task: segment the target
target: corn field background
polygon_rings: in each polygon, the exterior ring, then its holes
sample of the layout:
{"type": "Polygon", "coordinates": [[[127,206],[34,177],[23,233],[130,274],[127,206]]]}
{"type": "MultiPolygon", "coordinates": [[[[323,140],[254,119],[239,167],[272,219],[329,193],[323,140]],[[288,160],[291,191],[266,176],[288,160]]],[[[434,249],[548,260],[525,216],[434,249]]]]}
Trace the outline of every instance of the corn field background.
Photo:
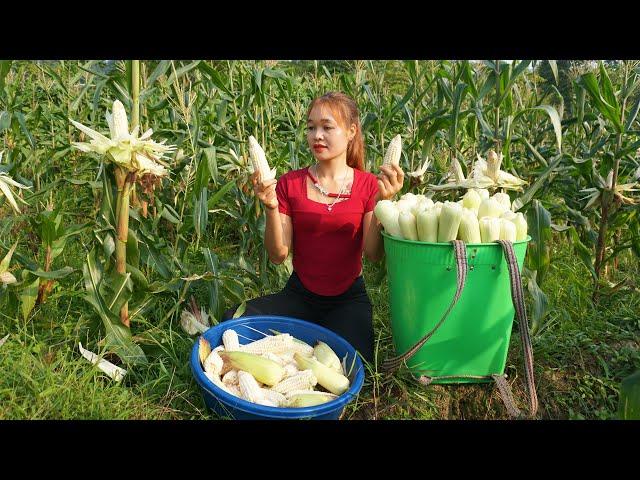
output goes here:
{"type": "MultiPolygon", "coordinates": [[[[365,139],[367,169],[376,173],[388,141],[399,133],[403,139],[402,169],[408,173],[402,193],[431,193],[430,186],[446,182],[453,157],[468,175],[476,158],[492,149],[504,153],[504,168],[529,182],[522,191],[509,193],[527,218],[531,239],[523,273],[533,346],[540,419],[617,419],[621,381],[640,369],[640,230],[638,182],[640,175],[640,62],[634,61],[181,61],[140,61],[138,93],[131,61],[0,61],[0,262],[0,372],[0,419],[215,419],[205,406],[187,362],[194,339],[180,327],[180,314],[193,300],[216,321],[231,305],[281,289],[291,272],[290,263],[271,265],[263,245],[264,216],[249,184],[247,137],[256,136],[279,175],[312,163],[305,137],[305,113],[310,100],[330,90],[342,90],[358,102],[365,139]],[[141,133],[152,127],[154,138],[176,146],[167,163],[171,175],[152,186],[137,182],[130,201],[125,274],[116,271],[117,207],[113,166],[98,155],[73,149],[72,142],[89,141],[69,122],[70,118],[103,133],[110,131],[104,116],[118,98],[129,114],[139,100],[141,133]],[[79,353],[78,343],[117,362],[126,357],[128,375],[118,384],[90,365],[79,353]],[[116,315],[126,303],[131,327],[123,328],[116,315]]],[[[347,406],[344,419],[504,419],[508,416],[493,385],[421,387],[404,370],[389,378],[376,365],[393,354],[385,266],[364,261],[364,275],[374,308],[376,355],[359,398],[347,406]]],[[[512,335],[506,371],[519,407],[527,409],[520,335],[512,335]]],[[[457,194],[437,191],[433,197],[443,201],[457,194]]]]}

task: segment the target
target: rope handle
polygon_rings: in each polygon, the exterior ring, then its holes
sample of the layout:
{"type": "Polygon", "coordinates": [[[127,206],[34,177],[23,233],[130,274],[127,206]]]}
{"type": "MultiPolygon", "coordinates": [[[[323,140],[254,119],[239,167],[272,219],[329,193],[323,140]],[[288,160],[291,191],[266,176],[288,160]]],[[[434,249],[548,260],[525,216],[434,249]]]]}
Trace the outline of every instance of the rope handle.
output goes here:
{"type": "Polygon", "coordinates": [[[518,321],[521,340],[523,348],[525,367],[525,375],[529,401],[530,416],[535,417],[538,407],[538,400],[535,385],[533,365],[533,353],[529,331],[529,327],[524,299],[522,284],[517,259],[511,242],[503,240],[498,240],[503,249],[509,271],[512,299],[515,309],[518,321]]]}

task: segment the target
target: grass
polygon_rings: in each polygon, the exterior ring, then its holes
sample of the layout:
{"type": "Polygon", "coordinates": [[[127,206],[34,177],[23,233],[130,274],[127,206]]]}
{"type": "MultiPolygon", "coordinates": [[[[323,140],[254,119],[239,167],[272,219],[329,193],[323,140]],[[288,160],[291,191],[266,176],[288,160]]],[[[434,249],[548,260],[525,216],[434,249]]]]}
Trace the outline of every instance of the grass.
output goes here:
{"type": "MultiPolygon", "coordinates": [[[[103,335],[103,325],[83,299],[82,266],[91,237],[83,236],[70,242],[53,268],[69,265],[78,270],[59,282],[45,304],[36,306],[26,323],[21,317],[0,310],[0,338],[11,334],[0,350],[0,419],[213,419],[215,415],[207,409],[189,369],[188,360],[194,339],[182,331],[176,314],[158,328],[157,323],[176,302],[165,294],[146,316],[146,322],[133,322],[132,329],[136,335],[146,332],[142,346],[149,360],[148,366],[133,368],[119,385],[79,356],[78,343],[95,352],[100,350],[97,340],[103,335]]],[[[614,291],[605,291],[598,306],[591,302],[591,285],[589,273],[562,239],[556,236],[550,270],[542,286],[549,297],[550,311],[539,332],[533,339],[535,374],[539,404],[538,418],[547,419],[613,419],[616,413],[620,381],[640,368],[640,294],[634,279],[640,277],[637,259],[626,255],[610,279],[614,284],[628,278],[626,286],[614,291]]],[[[402,370],[391,378],[370,367],[360,396],[345,408],[344,419],[507,419],[507,412],[493,384],[423,386],[414,381],[408,371],[402,370]]],[[[393,354],[389,315],[387,279],[382,276],[384,265],[365,264],[365,278],[374,309],[377,364],[393,354]]],[[[507,362],[506,371],[519,409],[527,410],[520,335],[513,331],[507,362]]],[[[201,302],[206,303],[207,292],[196,287],[193,292],[201,302]]],[[[37,257],[37,238],[28,241],[32,257],[37,257]]],[[[14,229],[15,235],[25,236],[24,229],[14,229]]],[[[219,238],[215,247],[226,244],[219,238]]]]}

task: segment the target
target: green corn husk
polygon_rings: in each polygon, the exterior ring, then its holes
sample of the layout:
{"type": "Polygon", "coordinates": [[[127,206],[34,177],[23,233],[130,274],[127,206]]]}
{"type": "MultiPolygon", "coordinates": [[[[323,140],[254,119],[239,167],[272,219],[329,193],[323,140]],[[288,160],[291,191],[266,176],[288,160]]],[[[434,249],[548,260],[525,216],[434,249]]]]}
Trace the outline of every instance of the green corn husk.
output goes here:
{"type": "Polygon", "coordinates": [[[481,238],[478,220],[473,210],[465,208],[463,211],[462,217],[459,228],[458,235],[459,239],[464,241],[466,243],[481,243],[481,238]]]}
{"type": "Polygon", "coordinates": [[[312,370],[317,380],[317,383],[327,390],[336,395],[340,395],[348,390],[350,383],[347,377],[324,365],[314,358],[310,358],[304,357],[297,353],[295,353],[294,358],[300,370],[312,370]]]}
{"type": "Polygon", "coordinates": [[[459,227],[462,217],[462,206],[453,202],[445,202],[442,209],[439,219],[438,228],[438,242],[448,242],[456,239],[459,227]]]}
{"type": "Polygon", "coordinates": [[[528,225],[526,220],[524,216],[521,212],[517,212],[514,220],[511,220],[514,224],[516,228],[516,241],[526,240],[528,231],[528,225]]]}
{"type": "Polygon", "coordinates": [[[255,379],[264,384],[271,386],[275,385],[281,381],[285,375],[285,370],[276,362],[255,354],[237,351],[221,351],[219,354],[225,363],[229,363],[234,369],[244,371],[250,373],[255,379]]]}
{"type": "Polygon", "coordinates": [[[399,215],[399,224],[402,235],[404,239],[412,240],[417,242],[418,238],[416,220],[415,216],[409,211],[401,211],[399,215]]]}
{"type": "Polygon", "coordinates": [[[479,221],[479,225],[482,243],[491,243],[496,241],[500,239],[500,233],[501,227],[499,218],[491,217],[482,217],[479,221]]]}
{"type": "Polygon", "coordinates": [[[438,224],[439,218],[437,209],[434,207],[420,212],[417,217],[417,231],[419,240],[425,242],[437,242],[438,232],[438,224]]]}
{"type": "Polygon", "coordinates": [[[511,203],[509,195],[506,193],[498,192],[500,193],[495,193],[492,198],[493,198],[499,202],[502,206],[504,211],[510,211],[511,209],[511,203]]]}
{"type": "Polygon", "coordinates": [[[314,391],[311,391],[302,393],[296,393],[287,397],[287,406],[291,408],[296,408],[309,407],[324,404],[338,397],[336,395],[329,393],[314,391]]]}
{"type": "Polygon", "coordinates": [[[516,226],[510,221],[504,218],[500,218],[500,235],[499,239],[514,242],[516,241],[516,226]]]}
{"type": "Polygon", "coordinates": [[[313,354],[319,362],[341,374],[343,374],[342,365],[339,358],[331,348],[330,346],[319,340],[313,350],[313,354]]]}
{"type": "Polygon", "coordinates": [[[481,219],[484,217],[491,217],[498,218],[504,211],[503,206],[499,202],[499,201],[493,198],[489,198],[482,201],[479,207],[478,212],[478,218],[481,219]]]}
{"type": "Polygon", "coordinates": [[[482,200],[479,194],[475,190],[469,189],[462,198],[463,204],[464,207],[473,211],[477,218],[478,211],[482,200]]]}
{"type": "Polygon", "coordinates": [[[399,215],[400,212],[395,204],[389,200],[382,200],[377,202],[376,206],[374,209],[374,213],[376,217],[382,224],[387,234],[399,238],[403,238],[398,221],[399,215]]]}

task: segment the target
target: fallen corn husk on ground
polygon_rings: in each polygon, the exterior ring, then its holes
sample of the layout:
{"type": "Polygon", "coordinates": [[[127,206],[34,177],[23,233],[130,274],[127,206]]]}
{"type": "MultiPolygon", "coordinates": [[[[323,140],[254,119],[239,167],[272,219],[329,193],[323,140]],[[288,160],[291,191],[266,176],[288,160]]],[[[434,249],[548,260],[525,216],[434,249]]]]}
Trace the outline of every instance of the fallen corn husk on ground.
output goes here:
{"type": "Polygon", "coordinates": [[[300,408],[319,405],[335,399],[348,390],[351,381],[345,374],[345,366],[328,344],[318,341],[314,347],[286,333],[278,333],[244,344],[236,343],[239,336],[233,329],[227,329],[223,335],[223,343],[214,348],[203,338],[199,338],[199,359],[208,379],[217,386],[230,394],[259,405],[275,407],[300,408]]]}
{"type": "Polygon", "coordinates": [[[458,201],[435,202],[421,195],[405,194],[398,201],[384,200],[379,201],[374,209],[374,213],[388,235],[401,239],[420,242],[441,243],[457,239],[462,240],[466,243],[491,243],[498,240],[521,241],[527,239],[527,223],[523,214],[513,212],[509,194],[500,191],[491,196],[487,189],[469,189],[458,201]]]}
{"type": "Polygon", "coordinates": [[[127,371],[98,356],[98,355],[83,348],[81,343],[79,343],[79,348],[82,356],[96,366],[111,378],[118,382],[122,380],[127,373],[127,371]]]}

